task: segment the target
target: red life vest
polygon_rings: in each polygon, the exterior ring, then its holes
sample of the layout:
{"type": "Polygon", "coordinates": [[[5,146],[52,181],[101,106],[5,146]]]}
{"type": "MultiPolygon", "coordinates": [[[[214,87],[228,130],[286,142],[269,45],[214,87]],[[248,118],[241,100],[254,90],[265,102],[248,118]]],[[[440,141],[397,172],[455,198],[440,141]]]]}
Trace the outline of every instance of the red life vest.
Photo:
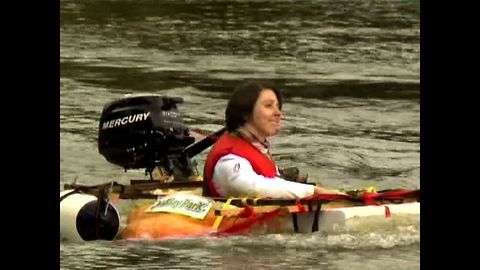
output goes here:
{"type": "Polygon", "coordinates": [[[257,174],[272,178],[276,176],[277,172],[276,167],[273,161],[263,154],[254,146],[243,138],[234,136],[228,133],[224,133],[217,141],[208,155],[204,167],[204,180],[205,182],[203,194],[204,196],[221,197],[215,189],[212,181],[214,168],[219,159],[225,155],[232,154],[242,157],[248,160],[257,174]]]}

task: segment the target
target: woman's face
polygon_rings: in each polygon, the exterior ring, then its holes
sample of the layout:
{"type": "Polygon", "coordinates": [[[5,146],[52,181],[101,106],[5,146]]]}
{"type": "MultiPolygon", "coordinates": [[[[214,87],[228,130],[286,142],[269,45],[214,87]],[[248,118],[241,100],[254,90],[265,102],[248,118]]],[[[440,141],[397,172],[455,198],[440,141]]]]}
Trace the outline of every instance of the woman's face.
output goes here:
{"type": "Polygon", "coordinates": [[[264,139],[267,137],[274,135],[278,133],[280,129],[281,113],[279,106],[280,106],[279,102],[273,90],[269,89],[263,89],[260,93],[259,97],[256,102],[254,106],[253,113],[251,118],[248,122],[255,130],[257,134],[256,135],[262,137],[259,139],[264,139]]]}

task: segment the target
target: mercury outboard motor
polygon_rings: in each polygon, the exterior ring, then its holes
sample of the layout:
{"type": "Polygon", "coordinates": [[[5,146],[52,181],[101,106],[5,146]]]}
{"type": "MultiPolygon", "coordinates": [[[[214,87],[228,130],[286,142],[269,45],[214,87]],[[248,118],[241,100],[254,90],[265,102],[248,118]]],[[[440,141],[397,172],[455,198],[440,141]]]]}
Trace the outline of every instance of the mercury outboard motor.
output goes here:
{"type": "Polygon", "coordinates": [[[105,157],[109,162],[122,167],[126,170],[144,168],[150,175],[155,167],[159,166],[172,175],[175,167],[189,174],[192,169],[191,161],[184,151],[186,147],[193,143],[195,139],[189,135],[189,130],[184,124],[182,116],[176,105],[183,102],[183,98],[163,96],[154,94],[129,95],[104,105],[99,125],[98,146],[99,153],[105,157]]]}

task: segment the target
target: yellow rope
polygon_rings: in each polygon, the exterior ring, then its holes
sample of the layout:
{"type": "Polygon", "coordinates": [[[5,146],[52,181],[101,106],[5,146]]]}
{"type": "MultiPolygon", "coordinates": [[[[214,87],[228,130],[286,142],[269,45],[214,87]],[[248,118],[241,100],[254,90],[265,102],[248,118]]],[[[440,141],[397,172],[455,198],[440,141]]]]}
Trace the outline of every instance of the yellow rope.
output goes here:
{"type": "Polygon", "coordinates": [[[242,206],[248,205],[247,204],[247,200],[248,198],[247,197],[243,197],[242,199],[241,197],[242,206]]]}
{"type": "MultiPolygon", "coordinates": [[[[248,205],[248,199],[252,199],[251,197],[245,197],[241,198],[242,205],[244,206],[248,205]]],[[[252,205],[257,206],[257,203],[259,199],[263,199],[259,197],[254,197],[256,198],[253,198],[252,205]]]]}
{"type": "MultiPolygon", "coordinates": [[[[212,227],[213,227],[213,229],[217,230],[223,218],[223,215],[217,217],[216,218],[212,227]]],[[[222,209],[222,210],[227,208],[230,204],[233,198],[228,198],[226,202],[223,204],[222,209]]]]}

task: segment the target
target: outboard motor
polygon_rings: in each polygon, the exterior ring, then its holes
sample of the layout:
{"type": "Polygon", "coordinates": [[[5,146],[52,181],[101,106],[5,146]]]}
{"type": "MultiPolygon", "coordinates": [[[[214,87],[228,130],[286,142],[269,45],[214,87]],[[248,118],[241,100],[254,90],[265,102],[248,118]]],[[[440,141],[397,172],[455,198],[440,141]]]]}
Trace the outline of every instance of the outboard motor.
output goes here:
{"type": "Polygon", "coordinates": [[[176,105],[183,102],[182,98],[164,96],[153,94],[137,94],[135,95],[127,95],[123,98],[110,102],[104,106],[99,124],[98,147],[99,153],[105,157],[109,162],[122,167],[126,170],[143,168],[152,176],[152,171],[158,166],[164,169],[169,175],[173,175],[174,169],[179,169],[185,174],[190,174],[193,168],[190,160],[184,149],[196,140],[189,135],[189,129],[184,125],[182,116],[176,105]]]}

